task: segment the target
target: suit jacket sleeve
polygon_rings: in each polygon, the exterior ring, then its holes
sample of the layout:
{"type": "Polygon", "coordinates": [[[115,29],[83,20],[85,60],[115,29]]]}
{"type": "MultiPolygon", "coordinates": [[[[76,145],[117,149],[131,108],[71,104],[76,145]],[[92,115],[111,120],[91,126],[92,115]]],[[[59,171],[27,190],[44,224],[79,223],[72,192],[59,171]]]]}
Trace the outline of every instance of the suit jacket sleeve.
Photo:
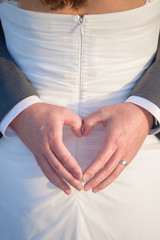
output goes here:
{"type": "Polygon", "coordinates": [[[20,70],[18,68],[9,54],[6,47],[2,27],[0,22],[0,122],[4,116],[19,102],[25,98],[33,95],[37,95],[36,91],[35,90],[24,76],[20,70]]]}
{"type": "MultiPolygon", "coordinates": [[[[134,95],[142,97],[152,102],[160,108],[160,38],[159,36],[159,40],[157,52],[155,59],[155,60],[152,64],[146,71],[137,83],[133,90],[131,91],[130,96],[134,95]]],[[[160,133],[159,133],[155,135],[160,139],[160,133]]]]}
{"type": "Polygon", "coordinates": [[[145,72],[138,82],[137,83],[133,90],[131,91],[130,96],[134,95],[142,97],[152,102],[160,108],[160,37],[159,39],[158,48],[155,60],[152,64],[145,72]]]}

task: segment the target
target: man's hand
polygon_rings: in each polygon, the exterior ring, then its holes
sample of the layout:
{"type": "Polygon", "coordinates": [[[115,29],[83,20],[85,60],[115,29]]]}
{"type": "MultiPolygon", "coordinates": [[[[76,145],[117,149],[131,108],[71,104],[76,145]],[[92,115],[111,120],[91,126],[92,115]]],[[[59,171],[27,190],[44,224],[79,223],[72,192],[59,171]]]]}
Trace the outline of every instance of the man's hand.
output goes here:
{"type": "Polygon", "coordinates": [[[71,189],[67,183],[68,183],[80,191],[83,187],[80,181],[82,177],[82,171],[76,160],[72,156],[63,143],[62,138],[62,133],[63,125],[65,124],[71,127],[72,131],[77,137],[81,137],[82,122],[81,118],[70,110],[66,108],[45,103],[37,103],[32,105],[26,109],[15,118],[10,125],[13,128],[24,143],[34,155],[40,168],[41,168],[44,174],[49,180],[53,184],[62,190],[67,194],[71,194],[71,189]]]}
{"type": "Polygon", "coordinates": [[[85,184],[84,188],[87,192],[91,187],[93,192],[97,192],[105,188],[115,180],[120,174],[124,170],[125,166],[119,163],[122,160],[126,161],[129,164],[139,150],[149,131],[152,126],[153,122],[153,117],[149,112],[142,108],[138,106],[131,103],[121,103],[110,106],[103,107],[88,116],[84,119],[84,130],[83,135],[86,136],[93,130],[95,126],[101,124],[104,126],[105,134],[104,144],[103,145],[96,156],[91,163],[84,172],[83,179],[86,180],[90,177],[93,177],[85,184]]]}

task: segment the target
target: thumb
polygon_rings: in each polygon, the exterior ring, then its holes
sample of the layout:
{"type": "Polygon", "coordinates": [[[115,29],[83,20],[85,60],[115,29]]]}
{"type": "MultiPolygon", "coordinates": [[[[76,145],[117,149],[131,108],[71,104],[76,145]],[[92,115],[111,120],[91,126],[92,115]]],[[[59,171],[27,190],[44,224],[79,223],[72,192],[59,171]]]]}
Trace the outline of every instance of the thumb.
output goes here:
{"type": "Polygon", "coordinates": [[[101,122],[97,113],[97,111],[93,113],[92,113],[86,117],[83,121],[83,127],[82,132],[83,136],[87,136],[93,131],[94,127],[100,124],[101,122]]]}
{"type": "Polygon", "coordinates": [[[68,113],[64,122],[67,126],[71,127],[72,131],[73,132],[75,136],[80,137],[82,137],[82,119],[75,113],[71,111],[68,112],[70,113],[68,113]]]}

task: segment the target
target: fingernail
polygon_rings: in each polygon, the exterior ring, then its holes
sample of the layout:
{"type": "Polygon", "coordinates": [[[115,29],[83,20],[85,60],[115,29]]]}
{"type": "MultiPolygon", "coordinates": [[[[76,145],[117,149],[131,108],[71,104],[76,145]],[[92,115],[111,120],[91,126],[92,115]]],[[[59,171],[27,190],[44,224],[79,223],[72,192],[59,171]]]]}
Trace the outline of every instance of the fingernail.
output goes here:
{"type": "Polygon", "coordinates": [[[93,193],[97,193],[98,191],[98,189],[97,191],[94,187],[92,190],[93,193]]]}
{"type": "Polygon", "coordinates": [[[68,195],[70,195],[72,192],[71,188],[68,186],[63,186],[65,187],[61,189],[64,189],[64,192],[68,195]]]}
{"type": "Polygon", "coordinates": [[[81,174],[79,173],[75,173],[74,175],[77,179],[81,179],[81,174]]]}
{"type": "Polygon", "coordinates": [[[93,187],[90,185],[86,185],[88,186],[85,186],[84,190],[87,191],[88,191],[93,187]]]}
{"type": "Polygon", "coordinates": [[[68,196],[69,195],[71,194],[71,189],[66,189],[65,192],[68,196]]]}
{"type": "Polygon", "coordinates": [[[76,185],[75,188],[79,191],[81,191],[83,188],[84,187],[80,184],[76,185]]]}
{"type": "Polygon", "coordinates": [[[87,174],[85,174],[84,173],[83,178],[84,181],[88,180],[89,177],[91,177],[87,174]]]}

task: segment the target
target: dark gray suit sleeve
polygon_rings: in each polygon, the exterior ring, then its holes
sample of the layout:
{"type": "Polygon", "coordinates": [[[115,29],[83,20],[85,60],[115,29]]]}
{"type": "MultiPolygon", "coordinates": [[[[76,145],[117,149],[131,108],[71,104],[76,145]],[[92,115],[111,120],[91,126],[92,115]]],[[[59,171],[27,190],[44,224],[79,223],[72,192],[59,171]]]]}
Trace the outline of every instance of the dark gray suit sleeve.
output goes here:
{"type": "Polygon", "coordinates": [[[19,102],[28,96],[37,95],[36,91],[35,90],[31,85],[29,82],[15,64],[13,60],[9,54],[6,47],[2,27],[0,22],[0,122],[4,116],[19,102]]]}
{"type": "Polygon", "coordinates": [[[136,95],[137,96],[143,97],[152,102],[160,108],[160,40],[159,38],[158,48],[155,60],[152,64],[146,71],[136,85],[130,94],[130,96],[136,95]]]}
{"type": "MultiPolygon", "coordinates": [[[[143,97],[148,100],[152,102],[160,108],[160,36],[159,39],[158,48],[155,60],[150,67],[143,75],[134,88],[130,94],[130,96],[136,95],[137,96],[143,97]]],[[[160,139],[160,133],[159,133],[155,135],[160,139]]]]}

